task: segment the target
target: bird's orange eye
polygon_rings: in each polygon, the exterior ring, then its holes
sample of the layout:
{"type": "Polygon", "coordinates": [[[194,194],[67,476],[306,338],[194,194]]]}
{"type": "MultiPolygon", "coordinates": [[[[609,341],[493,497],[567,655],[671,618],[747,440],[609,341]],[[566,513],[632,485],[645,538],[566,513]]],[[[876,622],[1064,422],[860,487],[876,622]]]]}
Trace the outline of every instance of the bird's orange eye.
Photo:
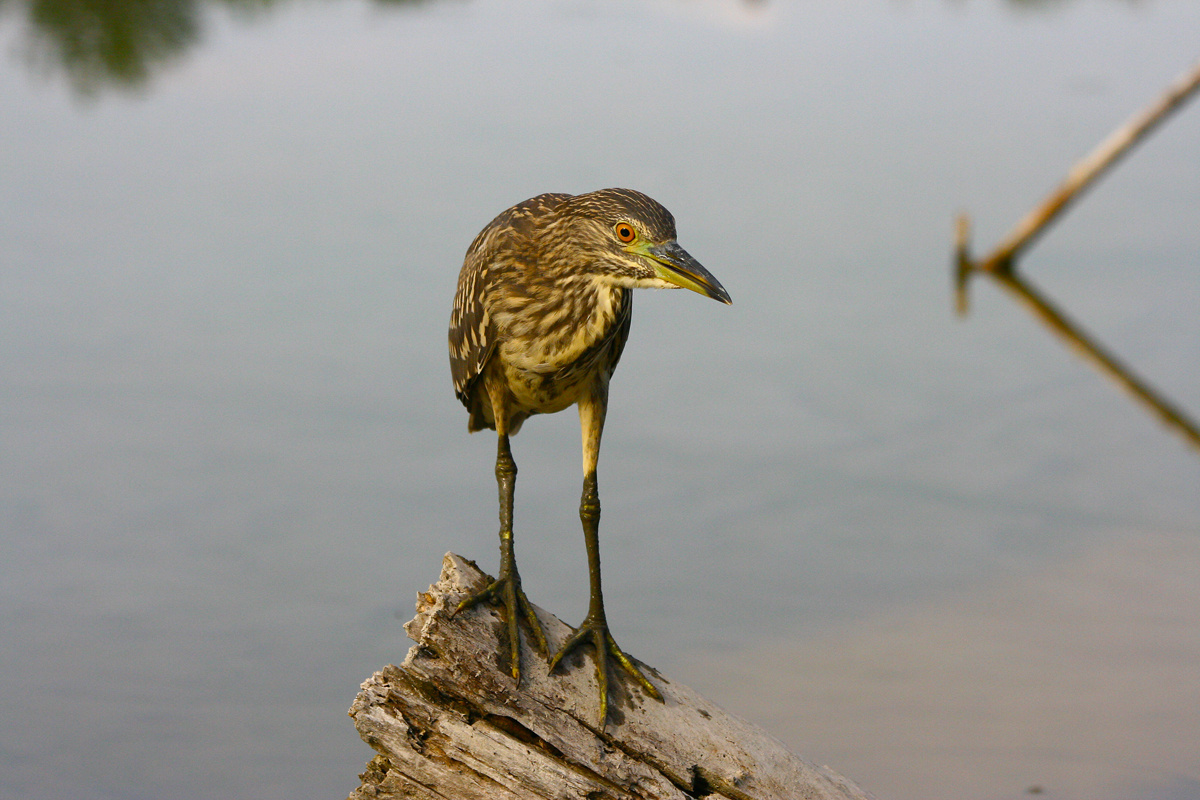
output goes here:
{"type": "Polygon", "coordinates": [[[617,237],[621,242],[628,243],[633,242],[637,235],[635,230],[632,225],[626,222],[619,222],[614,227],[614,231],[617,237]]]}

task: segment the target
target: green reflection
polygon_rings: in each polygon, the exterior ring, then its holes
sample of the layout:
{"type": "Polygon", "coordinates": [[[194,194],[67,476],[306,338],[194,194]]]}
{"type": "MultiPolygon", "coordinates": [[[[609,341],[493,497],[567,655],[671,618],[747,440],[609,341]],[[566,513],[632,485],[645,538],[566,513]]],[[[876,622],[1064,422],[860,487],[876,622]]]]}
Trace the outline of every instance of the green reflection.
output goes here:
{"type": "MultiPolygon", "coordinates": [[[[243,13],[275,6],[283,0],[30,0],[28,5],[29,51],[35,64],[49,71],[63,69],[76,92],[88,96],[107,86],[133,89],[144,86],[157,70],[179,57],[201,37],[200,14],[205,3],[216,3],[243,13]]],[[[1046,11],[1060,9],[1078,0],[1000,0],[1010,7],[1023,11],[1046,11]]],[[[377,5],[392,8],[422,4],[432,0],[373,0],[377,5]]],[[[0,0],[0,11],[7,11],[18,6],[21,0],[0,0]]],[[[749,4],[765,4],[768,0],[740,0],[749,4]]],[[[1138,5],[1141,0],[1117,0],[1132,5],[1138,5]]],[[[966,0],[946,0],[961,5],[966,0]]]]}
{"type": "Polygon", "coordinates": [[[35,0],[30,4],[29,17],[36,40],[36,57],[53,65],[61,65],[78,91],[89,94],[105,83],[133,86],[142,85],[156,68],[168,62],[199,37],[197,0],[35,0]]]}
{"type": "MultiPolygon", "coordinates": [[[[218,4],[244,16],[275,6],[278,0],[198,0],[31,0],[28,5],[29,41],[27,49],[34,64],[48,72],[62,69],[75,91],[82,95],[91,95],[106,87],[136,89],[145,86],[158,70],[182,56],[201,36],[201,16],[207,4],[218,4]]],[[[379,5],[391,7],[413,4],[422,0],[375,0],[379,5]]],[[[19,3],[0,0],[0,10],[8,11],[19,3]]]]}

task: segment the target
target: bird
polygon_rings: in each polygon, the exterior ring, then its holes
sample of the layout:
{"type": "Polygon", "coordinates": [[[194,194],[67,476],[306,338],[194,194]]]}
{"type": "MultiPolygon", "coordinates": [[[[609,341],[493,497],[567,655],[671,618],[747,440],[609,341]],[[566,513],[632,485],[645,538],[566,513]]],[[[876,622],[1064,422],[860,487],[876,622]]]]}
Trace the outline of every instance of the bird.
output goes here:
{"type": "Polygon", "coordinates": [[[662,695],[617,644],[609,630],[602,594],[598,534],[600,512],[597,465],[611,379],[629,336],[634,288],[685,288],[730,305],[730,295],[714,276],[678,244],[674,216],[663,206],[638,190],[613,188],[576,195],[561,193],[539,194],[504,211],[483,228],[468,248],[457,284],[449,325],[449,355],[455,394],[469,412],[468,432],[492,428],[498,437],[495,471],[500,499],[500,567],[498,576],[457,603],[452,615],[485,601],[499,602],[504,610],[512,677],[520,685],[519,620],[524,619],[538,654],[548,658],[551,674],[570,651],[590,642],[599,690],[599,724],[607,724],[610,659],[650,696],[661,701],[662,695]],[[530,416],[558,412],[576,404],[581,426],[583,484],[580,508],[589,572],[589,606],[584,620],[551,657],[545,634],[521,586],[513,539],[513,502],[517,469],[509,442],[530,416]]]}

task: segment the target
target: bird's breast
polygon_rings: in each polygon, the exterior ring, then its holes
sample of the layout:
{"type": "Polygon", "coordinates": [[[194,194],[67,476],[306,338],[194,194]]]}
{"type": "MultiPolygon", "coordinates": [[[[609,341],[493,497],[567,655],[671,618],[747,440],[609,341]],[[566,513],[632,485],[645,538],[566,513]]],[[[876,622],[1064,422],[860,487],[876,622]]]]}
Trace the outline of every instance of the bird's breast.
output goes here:
{"type": "Polygon", "coordinates": [[[492,315],[499,329],[501,357],[511,367],[543,374],[554,373],[597,355],[597,349],[610,339],[623,315],[628,313],[628,290],[605,286],[590,280],[570,283],[554,291],[531,295],[511,307],[499,309],[492,315]]]}
{"type": "Polygon", "coordinates": [[[557,292],[540,304],[534,299],[520,308],[496,316],[503,333],[498,350],[511,389],[518,402],[541,413],[551,413],[570,405],[598,379],[607,380],[615,364],[614,339],[623,319],[630,312],[628,290],[604,286],[590,280],[557,292]]]}

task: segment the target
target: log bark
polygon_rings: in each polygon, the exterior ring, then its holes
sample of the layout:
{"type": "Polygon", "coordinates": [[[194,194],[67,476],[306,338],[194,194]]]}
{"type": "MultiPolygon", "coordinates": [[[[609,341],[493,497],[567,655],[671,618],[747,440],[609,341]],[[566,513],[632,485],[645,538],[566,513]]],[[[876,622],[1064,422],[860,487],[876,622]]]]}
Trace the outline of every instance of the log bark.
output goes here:
{"type": "MultiPolygon", "coordinates": [[[[416,643],[401,666],[387,666],[366,681],[349,712],[361,737],[378,753],[361,776],[362,784],[350,800],[405,798],[420,800],[681,800],[685,798],[867,800],[869,796],[847,779],[793,755],[767,733],[719,709],[693,691],[644,665],[643,670],[666,699],[660,704],[621,674],[612,682],[608,724],[598,721],[598,692],[592,663],[578,655],[551,676],[544,659],[523,646],[520,689],[512,679],[499,609],[484,604],[450,617],[448,610],[486,578],[473,562],[447,553],[438,582],[418,597],[417,614],[405,627],[416,643]]],[[[536,609],[552,648],[565,639],[572,629],[547,612],[536,609]]]]}

